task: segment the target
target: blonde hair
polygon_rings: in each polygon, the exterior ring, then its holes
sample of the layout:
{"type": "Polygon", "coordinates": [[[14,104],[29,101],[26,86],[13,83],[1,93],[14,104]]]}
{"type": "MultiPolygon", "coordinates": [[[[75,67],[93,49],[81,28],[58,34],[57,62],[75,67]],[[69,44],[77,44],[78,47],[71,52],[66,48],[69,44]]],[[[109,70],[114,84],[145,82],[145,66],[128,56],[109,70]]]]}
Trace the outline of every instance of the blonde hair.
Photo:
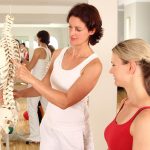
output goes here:
{"type": "Polygon", "coordinates": [[[137,61],[140,65],[143,74],[143,78],[146,90],[149,96],[150,94],[150,45],[145,41],[141,39],[128,39],[130,40],[126,40],[122,42],[121,42],[115,46],[115,47],[111,50],[121,58],[119,59],[122,59],[124,63],[128,63],[131,60],[137,61]]]}
{"type": "Polygon", "coordinates": [[[132,60],[137,61],[141,62],[139,61],[145,60],[145,61],[150,63],[150,45],[148,43],[141,39],[128,39],[130,40],[126,40],[122,42],[121,42],[112,49],[112,51],[118,55],[122,60],[128,61],[132,60]]]}

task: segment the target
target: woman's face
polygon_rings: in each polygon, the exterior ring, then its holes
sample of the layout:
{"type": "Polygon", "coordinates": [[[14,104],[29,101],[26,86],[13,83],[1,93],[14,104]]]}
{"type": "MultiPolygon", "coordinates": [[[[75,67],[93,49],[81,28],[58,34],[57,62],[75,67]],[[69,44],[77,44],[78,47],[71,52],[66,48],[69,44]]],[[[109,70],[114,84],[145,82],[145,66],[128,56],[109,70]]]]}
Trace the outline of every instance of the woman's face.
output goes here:
{"type": "Polygon", "coordinates": [[[69,28],[70,44],[73,46],[79,46],[86,43],[88,44],[89,38],[89,36],[93,34],[93,32],[92,31],[88,31],[88,29],[83,21],[80,20],[80,18],[73,16],[71,16],[69,20],[69,28]]]}
{"type": "Polygon", "coordinates": [[[110,73],[113,75],[115,82],[116,85],[122,87],[126,87],[124,86],[128,83],[129,69],[129,63],[125,64],[123,62],[119,57],[117,54],[113,53],[112,54],[112,58],[111,60],[112,66],[110,70],[110,73]]]}
{"type": "Polygon", "coordinates": [[[20,44],[20,49],[23,49],[24,47],[24,45],[22,44],[20,44]]]}

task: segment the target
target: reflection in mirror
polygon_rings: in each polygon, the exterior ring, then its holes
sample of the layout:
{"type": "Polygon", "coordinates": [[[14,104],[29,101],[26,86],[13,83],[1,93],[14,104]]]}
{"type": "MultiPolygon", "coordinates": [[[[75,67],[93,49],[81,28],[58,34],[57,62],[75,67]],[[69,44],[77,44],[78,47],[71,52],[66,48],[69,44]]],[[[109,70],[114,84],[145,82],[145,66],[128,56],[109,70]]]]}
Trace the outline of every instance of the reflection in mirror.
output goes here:
{"type": "MultiPolygon", "coordinates": [[[[27,48],[29,49],[29,56],[30,60],[31,60],[34,50],[34,49],[38,47],[38,45],[36,41],[35,42],[35,37],[38,31],[43,30],[45,30],[49,32],[51,37],[50,40],[50,44],[54,46],[57,50],[58,47],[61,48],[68,46],[68,29],[67,24],[57,24],[57,26],[53,25],[53,26],[48,25],[44,25],[42,26],[38,24],[33,26],[31,25],[24,25],[20,24],[17,26],[14,25],[14,27],[12,29],[13,38],[19,40],[21,44],[22,43],[25,43],[27,48]]],[[[16,100],[17,104],[18,102],[19,109],[19,113],[18,111],[19,117],[19,119],[16,127],[12,133],[8,136],[4,137],[3,136],[3,141],[4,145],[2,145],[2,149],[5,149],[5,145],[6,141],[9,141],[10,142],[9,146],[10,144],[11,149],[17,149],[26,150],[24,149],[33,150],[38,150],[39,148],[39,143],[30,143],[28,146],[28,142],[26,145],[26,140],[28,137],[30,132],[29,129],[29,121],[27,118],[26,111],[27,113],[28,108],[27,103],[27,99],[25,98],[21,98],[16,100]],[[9,136],[9,140],[8,139],[9,136]]],[[[28,85],[19,80],[16,80],[15,87],[16,90],[19,90],[23,88],[26,88],[28,85]]],[[[43,112],[41,107],[39,103],[38,112],[39,120],[41,120],[43,112]]],[[[2,30],[4,26],[0,26],[0,30],[2,30]]],[[[9,145],[7,144],[6,144],[7,147],[9,145]]],[[[0,31],[0,35],[1,37],[1,33],[0,31]]]]}
{"type": "MultiPolygon", "coordinates": [[[[66,22],[66,18],[67,14],[71,7],[77,3],[87,2],[87,0],[75,0],[71,1],[61,0],[36,0],[36,2],[27,0],[0,0],[0,36],[1,38],[1,33],[3,26],[5,15],[11,12],[14,17],[14,24],[12,29],[12,33],[15,39],[18,39],[21,43],[25,43],[29,50],[29,55],[31,60],[35,48],[38,46],[35,39],[36,33],[41,30],[45,30],[49,32],[51,37],[50,44],[55,47],[55,49],[64,47],[69,46],[68,26],[66,22]]],[[[19,119],[17,125],[12,134],[10,134],[8,140],[8,136],[3,138],[4,145],[2,145],[2,150],[10,146],[10,149],[33,150],[39,150],[39,143],[32,143],[29,145],[26,144],[26,139],[29,134],[29,125],[27,109],[27,99],[23,98],[17,100],[19,107],[19,119]],[[10,145],[6,144],[6,141],[10,141],[10,145]]],[[[21,81],[16,80],[15,89],[20,90],[29,86],[21,81]]],[[[39,105],[38,113],[39,115],[39,122],[43,116],[43,112],[41,106],[39,105]]]]}

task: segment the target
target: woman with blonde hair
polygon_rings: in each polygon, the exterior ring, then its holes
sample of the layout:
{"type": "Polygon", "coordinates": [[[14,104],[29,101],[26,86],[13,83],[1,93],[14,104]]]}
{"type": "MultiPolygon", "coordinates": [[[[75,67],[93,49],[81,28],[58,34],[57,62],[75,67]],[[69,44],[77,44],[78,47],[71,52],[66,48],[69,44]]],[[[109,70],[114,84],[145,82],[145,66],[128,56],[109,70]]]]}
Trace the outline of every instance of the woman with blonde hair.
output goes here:
{"type": "Polygon", "coordinates": [[[127,94],[126,98],[122,100],[120,108],[114,120],[109,124],[105,130],[105,138],[107,142],[108,146],[108,150],[150,150],[150,45],[142,39],[131,39],[121,42],[113,48],[112,59],[112,67],[110,71],[113,75],[115,80],[116,85],[124,88],[127,94]]]}

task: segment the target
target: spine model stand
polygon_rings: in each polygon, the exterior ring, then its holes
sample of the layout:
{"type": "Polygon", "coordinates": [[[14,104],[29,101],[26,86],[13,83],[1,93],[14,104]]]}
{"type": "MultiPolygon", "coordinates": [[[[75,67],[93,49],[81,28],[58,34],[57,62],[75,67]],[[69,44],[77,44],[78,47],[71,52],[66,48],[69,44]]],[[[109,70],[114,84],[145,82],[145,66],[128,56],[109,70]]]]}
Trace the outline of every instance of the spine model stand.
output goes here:
{"type": "Polygon", "coordinates": [[[9,134],[10,132],[10,128],[14,128],[17,122],[18,118],[18,114],[17,110],[16,103],[14,100],[13,92],[14,86],[15,70],[15,66],[12,62],[14,59],[18,61],[20,60],[19,49],[19,43],[17,43],[15,39],[13,39],[11,34],[11,30],[13,23],[14,18],[9,15],[7,15],[5,21],[4,28],[2,32],[2,36],[0,42],[0,90],[3,96],[3,102],[4,103],[0,104],[0,150],[1,150],[1,140],[3,135],[5,134],[9,134]]]}

